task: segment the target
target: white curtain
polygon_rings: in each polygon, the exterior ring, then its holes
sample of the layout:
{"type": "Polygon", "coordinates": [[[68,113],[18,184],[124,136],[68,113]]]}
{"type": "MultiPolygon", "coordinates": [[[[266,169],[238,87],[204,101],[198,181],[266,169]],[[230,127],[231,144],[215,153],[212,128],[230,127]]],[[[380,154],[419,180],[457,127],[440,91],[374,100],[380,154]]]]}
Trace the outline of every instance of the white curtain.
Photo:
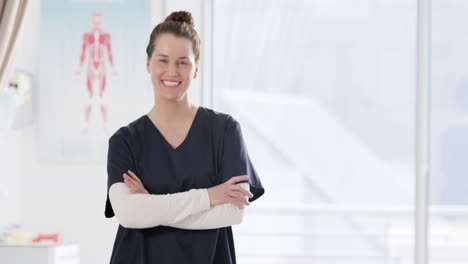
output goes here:
{"type": "Polygon", "coordinates": [[[22,26],[28,0],[0,0],[0,91],[6,87],[14,55],[15,44],[22,26]]]}

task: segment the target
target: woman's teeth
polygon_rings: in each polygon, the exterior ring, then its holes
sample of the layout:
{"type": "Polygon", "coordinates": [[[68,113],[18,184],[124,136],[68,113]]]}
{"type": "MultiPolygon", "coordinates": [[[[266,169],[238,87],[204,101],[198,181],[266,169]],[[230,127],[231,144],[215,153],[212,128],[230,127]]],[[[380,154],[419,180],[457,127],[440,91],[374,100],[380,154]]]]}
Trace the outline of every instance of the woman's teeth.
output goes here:
{"type": "Polygon", "coordinates": [[[163,83],[165,86],[174,87],[179,85],[180,83],[180,82],[164,81],[163,82],[163,83]]]}

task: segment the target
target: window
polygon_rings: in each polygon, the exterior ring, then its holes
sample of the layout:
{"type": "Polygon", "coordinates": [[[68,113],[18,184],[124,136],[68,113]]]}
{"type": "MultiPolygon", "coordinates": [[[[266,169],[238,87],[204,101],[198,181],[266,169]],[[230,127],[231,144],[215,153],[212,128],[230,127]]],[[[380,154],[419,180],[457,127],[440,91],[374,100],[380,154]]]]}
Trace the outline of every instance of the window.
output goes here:
{"type": "Polygon", "coordinates": [[[416,1],[364,0],[349,1],[343,0],[276,0],[272,1],[248,0],[214,0],[213,5],[213,84],[214,108],[231,114],[240,121],[252,160],[266,187],[266,195],[256,203],[245,223],[236,229],[239,263],[349,263],[411,263],[413,259],[413,220],[415,128],[416,1]]]}
{"type": "Polygon", "coordinates": [[[431,212],[429,225],[430,231],[430,257],[431,263],[456,263],[467,262],[468,258],[467,248],[468,244],[468,161],[468,32],[466,27],[468,7],[468,3],[461,1],[442,1],[432,1],[431,62],[431,142],[431,179],[431,212]]]}

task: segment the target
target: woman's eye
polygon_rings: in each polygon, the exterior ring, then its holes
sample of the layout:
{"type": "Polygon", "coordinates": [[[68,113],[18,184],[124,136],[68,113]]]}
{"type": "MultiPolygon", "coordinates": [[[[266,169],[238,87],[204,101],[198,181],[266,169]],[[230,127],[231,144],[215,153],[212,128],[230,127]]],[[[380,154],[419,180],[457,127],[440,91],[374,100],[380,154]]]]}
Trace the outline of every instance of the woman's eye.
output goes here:
{"type": "Polygon", "coordinates": [[[162,59],[161,61],[160,59],[160,62],[165,63],[167,63],[167,60],[162,59]]]}
{"type": "Polygon", "coordinates": [[[179,64],[186,65],[187,63],[183,61],[179,62],[179,64]]]}

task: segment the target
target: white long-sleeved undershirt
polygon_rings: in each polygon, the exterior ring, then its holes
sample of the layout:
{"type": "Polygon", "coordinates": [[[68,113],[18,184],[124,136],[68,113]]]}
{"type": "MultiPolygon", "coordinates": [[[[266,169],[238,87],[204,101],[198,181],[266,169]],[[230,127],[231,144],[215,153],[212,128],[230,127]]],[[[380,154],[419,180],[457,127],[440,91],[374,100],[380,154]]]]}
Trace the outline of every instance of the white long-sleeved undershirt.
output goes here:
{"type": "MultiPolygon", "coordinates": [[[[189,191],[179,193],[162,195],[142,194],[131,194],[129,189],[124,183],[119,182],[112,185],[109,190],[109,198],[113,209],[118,221],[123,227],[130,228],[149,228],[159,226],[169,226],[184,229],[193,229],[193,230],[218,228],[239,224],[241,223],[244,215],[244,209],[240,209],[231,204],[227,203],[215,206],[210,208],[210,201],[207,189],[193,189],[189,191]]],[[[240,183],[241,187],[249,191],[249,183],[240,183]]]]}

